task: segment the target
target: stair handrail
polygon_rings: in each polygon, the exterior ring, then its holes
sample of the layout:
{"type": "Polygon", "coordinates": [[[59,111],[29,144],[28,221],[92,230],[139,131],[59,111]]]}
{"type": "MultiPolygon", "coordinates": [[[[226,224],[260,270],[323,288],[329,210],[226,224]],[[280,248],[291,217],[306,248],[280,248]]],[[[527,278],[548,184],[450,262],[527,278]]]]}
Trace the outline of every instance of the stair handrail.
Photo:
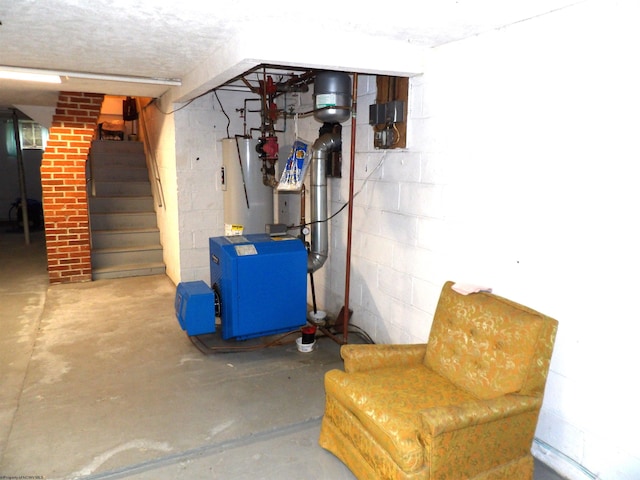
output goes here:
{"type": "Polygon", "coordinates": [[[90,185],[91,196],[94,197],[96,196],[96,189],[94,176],[93,171],[93,162],[91,148],[88,154],[88,163],[87,161],[88,173],[86,169],[84,174],[88,174],[86,179],[86,183],[90,185]]]}
{"type": "MultiPolygon", "coordinates": [[[[91,149],[89,149],[87,164],[88,168],[88,177],[85,182],[90,185],[90,193],[91,197],[96,197],[96,190],[95,179],[93,169],[93,157],[91,149]]],[[[88,220],[89,240],[90,248],[93,248],[93,241],[92,234],[93,232],[91,224],[91,214],[89,209],[88,213],[88,220]]],[[[85,176],[87,173],[86,168],[85,170],[85,176]]],[[[88,209],[90,208],[88,202],[88,209]]]]}
{"type": "Polygon", "coordinates": [[[147,123],[144,114],[145,109],[142,106],[139,98],[136,98],[137,107],[139,112],[138,119],[139,125],[144,129],[143,141],[147,166],[151,171],[154,181],[152,182],[153,188],[156,194],[154,196],[158,204],[158,207],[163,207],[164,201],[164,195],[160,176],[156,158],[151,147],[147,123]]]}

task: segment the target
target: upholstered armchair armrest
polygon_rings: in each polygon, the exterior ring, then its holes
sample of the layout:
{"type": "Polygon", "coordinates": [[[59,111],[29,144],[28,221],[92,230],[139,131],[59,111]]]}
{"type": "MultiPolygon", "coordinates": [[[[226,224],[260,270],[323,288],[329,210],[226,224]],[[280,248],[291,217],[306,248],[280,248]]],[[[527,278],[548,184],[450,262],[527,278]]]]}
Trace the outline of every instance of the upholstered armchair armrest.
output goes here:
{"type": "Polygon", "coordinates": [[[424,428],[434,437],[440,434],[502,419],[528,412],[539,410],[541,406],[541,398],[518,395],[507,395],[496,399],[479,400],[454,406],[444,406],[428,408],[420,412],[424,428]]]}
{"type": "Polygon", "coordinates": [[[426,352],[426,344],[351,344],[341,346],[341,355],[344,361],[344,368],[347,373],[372,370],[380,368],[399,366],[408,366],[421,364],[424,360],[426,352]]]}

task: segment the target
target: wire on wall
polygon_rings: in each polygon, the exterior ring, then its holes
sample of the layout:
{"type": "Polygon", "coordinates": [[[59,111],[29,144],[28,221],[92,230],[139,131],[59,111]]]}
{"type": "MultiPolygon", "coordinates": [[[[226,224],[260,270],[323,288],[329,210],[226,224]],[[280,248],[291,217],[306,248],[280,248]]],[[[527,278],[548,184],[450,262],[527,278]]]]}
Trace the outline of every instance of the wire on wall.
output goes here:
{"type": "Polygon", "coordinates": [[[189,100],[189,101],[173,110],[166,112],[161,109],[157,102],[157,98],[154,98],[147,106],[153,104],[160,113],[164,115],[170,115],[175,113],[187,107],[196,100],[205,96],[214,91],[215,91],[213,88],[199,95],[189,100]]]}
{"type": "MultiPolygon", "coordinates": [[[[307,226],[313,225],[319,223],[323,223],[327,222],[331,220],[339,214],[349,205],[350,201],[346,201],[338,210],[331,215],[325,219],[319,220],[289,227],[292,230],[301,228],[307,226]]],[[[386,158],[387,152],[384,152],[380,160],[373,170],[369,173],[356,193],[354,193],[353,198],[354,199],[362,192],[365,186],[373,174],[382,167],[386,158]]]]}
{"type": "Polygon", "coordinates": [[[218,92],[214,90],[214,94],[220,106],[222,112],[225,116],[227,119],[227,124],[226,128],[227,138],[231,138],[230,133],[230,129],[229,131],[231,121],[222,104],[217,93],[218,92]]]}

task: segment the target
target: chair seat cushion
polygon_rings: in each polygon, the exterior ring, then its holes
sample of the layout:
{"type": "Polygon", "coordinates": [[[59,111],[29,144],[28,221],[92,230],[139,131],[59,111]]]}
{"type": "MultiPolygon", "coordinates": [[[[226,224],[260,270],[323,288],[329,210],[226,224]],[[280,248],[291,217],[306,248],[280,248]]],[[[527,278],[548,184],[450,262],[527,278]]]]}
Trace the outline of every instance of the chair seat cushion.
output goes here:
{"type": "Polygon", "coordinates": [[[387,451],[402,470],[406,472],[413,472],[423,468],[425,461],[425,438],[421,433],[422,425],[420,417],[420,411],[427,408],[461,403],[475,399],[472,395],[457,387],[425,365],[420,365],[409,368],[405,366],[378,369],[368,372],[347,373],[337,370],[329,371],[325,378],[326,391],[358,418],[363,425],[372,435],[381,447],[387,451]]]}

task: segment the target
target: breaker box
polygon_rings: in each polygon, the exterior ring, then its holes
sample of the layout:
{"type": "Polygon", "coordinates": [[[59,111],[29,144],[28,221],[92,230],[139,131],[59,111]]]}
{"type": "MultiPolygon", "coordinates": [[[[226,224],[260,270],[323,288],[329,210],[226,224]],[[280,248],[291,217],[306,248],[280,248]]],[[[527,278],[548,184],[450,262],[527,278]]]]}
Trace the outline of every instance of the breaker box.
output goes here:
{"type": "Polygon", "coordinates": [[[306,324],[307,296],[307,252],[302,240],[291,236],[274,237],[264,234],[251,234],[247,235],[215,237],[209,238],[211,285],[216,294],[220,312],[222,338],[240,340],[294,330],[306,324]]]}

